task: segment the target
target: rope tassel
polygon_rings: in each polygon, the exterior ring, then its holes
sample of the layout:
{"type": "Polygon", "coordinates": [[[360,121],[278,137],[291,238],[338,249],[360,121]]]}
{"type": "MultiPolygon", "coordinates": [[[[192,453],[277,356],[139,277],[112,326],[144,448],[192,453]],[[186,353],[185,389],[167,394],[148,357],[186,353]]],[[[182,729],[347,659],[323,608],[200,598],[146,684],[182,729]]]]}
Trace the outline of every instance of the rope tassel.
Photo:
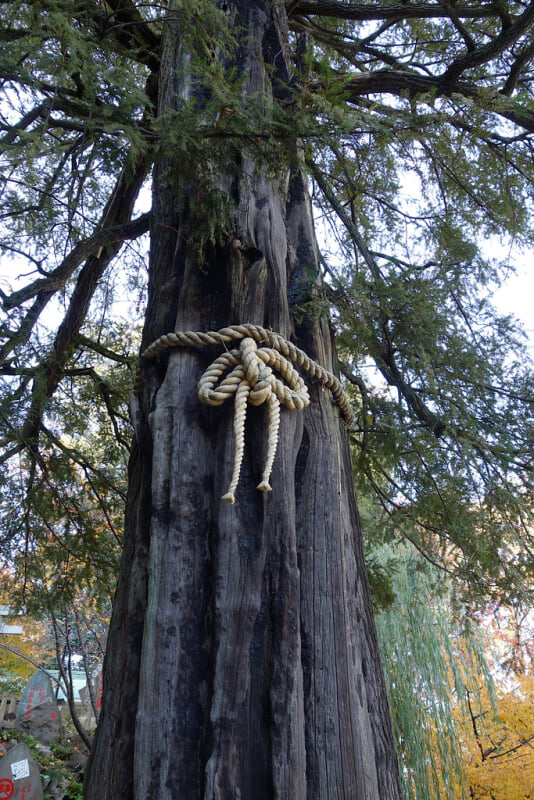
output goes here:
{"type": "Polygon", "coordinates": [[[228,491],[221,499],[230,505],[235,502],[235,490],[238,483],[244,451],[244,438],[247,402],[255,406],[268,403],[268,449],[266,463],[261,482],[257,488],[263,491],[271,491],[269,480],[278,444],[281,402],[291,408],[302,408],[309,404],[309,393],[303,380],[287,359],[274,349],[268,348],[259,349],[255,341],[248,336],[241,341],[239,349],[224,353],[213,362],[200,379],[198,386],[198,399],[209,405],[220,405],[231,393],[236,392],[234,422],[233,426],[235,447],[233,475],[228,491]],[[219,379],[230,367],[232,371],[218,384],[219,379]],[[277,370],[286,383],[275,377],[273,369],[277,370]]]}
{"type": "MultiPolygon", "coordinates": [[[[350,424],[352,420],[352,409],[338,379],[281,336],[258,326],[247,324],[204,333],[189,331],[164,335],[150,345],[141,356],[150,360],[169,347],[223,343],[235,339],[242,339],[239,348],[224,353],[214,360],[202,376],[198,385],[198,396],[201,402],[214,406],[220,405],[235,392],[235,406],[233,428],[235,448],[232,478],[227,492],[221,499],[228,504],[234,504],[244,453],[246,410],[248,403],[257,406],[267,402],[268,410],[268,443],[266,460],[262,478],[257,488],[262,491],[272,491],[269,481],[278,445],[281,403],[292,409],[302,409],[310,403],[308,390],[301,376],[290,362],[293,361],[329,388],[346,422],[350,424]],[[258,348],[258,343],[265,343],[271,346],[258,348]],[[274,370],[282,377],[276,378],[274,370]]],[[[139,377],[136,381],[135,393],[140,394],[141,384],[139,377]]]]}
{"type": "Polygon", "coordinates": [[[246,406],[249,398],[251,387],[247,380],[242,380],[236,389],[235,408],[233,427],[235,448],[234,459],[234,464],[232,478],[227,493],[221,498],[225,503],[234,504],[235,500],[234,493],[238,483],[240,474],[241,466],[244,454],[244,443],[246,412],[246,406]]]}

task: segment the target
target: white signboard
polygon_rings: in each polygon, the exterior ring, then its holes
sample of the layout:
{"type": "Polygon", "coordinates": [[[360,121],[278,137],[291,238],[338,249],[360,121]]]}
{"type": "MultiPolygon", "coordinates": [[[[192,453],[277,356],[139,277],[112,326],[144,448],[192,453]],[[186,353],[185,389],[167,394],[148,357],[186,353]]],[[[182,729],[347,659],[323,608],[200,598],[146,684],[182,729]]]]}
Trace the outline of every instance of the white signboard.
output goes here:
{"type": "Polygon", "coordinates": [[[29,760],[25,759],[24,760],[18,761],[11,764],[11,770],[14,781],[21,780],[30,776],[29,760]]]}

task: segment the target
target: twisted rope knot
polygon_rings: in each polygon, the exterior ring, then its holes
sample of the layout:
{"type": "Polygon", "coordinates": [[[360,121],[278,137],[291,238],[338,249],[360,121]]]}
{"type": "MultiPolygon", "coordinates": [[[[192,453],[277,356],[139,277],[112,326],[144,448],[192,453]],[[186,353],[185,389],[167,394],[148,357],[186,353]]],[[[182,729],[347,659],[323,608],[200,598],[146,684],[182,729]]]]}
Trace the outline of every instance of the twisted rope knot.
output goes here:
{"type": "Polygon", "coordinates": [[[198,399],[209,405],[219,405],[231,394],[236,393],[233,428],[235,445],[233,474],[228,491],[221,499],[232,505],[235,501],[235,490],[238,483],[244,451],[244,439],[247,402],[255,406],[268,403],[268,450],[262,479],[257,488],[262,491],[271,491],[269,480],[277,448],[280,419],[280,403],[284,404],[293,409],[300,409],[310,403],[308,390],[301,377],[286,358],[272,348],[259,348],[251,337],[244,337],[238,349],[224,353],[214,361],[201,377],[198,386],[198,399]],[[274,369],[286,380],[286,385],[273,374],[274,369]],[[218,381],[230,368],[231,372],[218,381]]]}
{"type": "Polygon", "coordinates": [[[246,378],[251,387],[249,398],[249,402],[254,405],[260,405],[265,402],[271,390],[269,378],[272,374],[271,368],[264,364],[258,356],[258,348],[253,339],[247,337],[242,340],[239,350],[241,359],[245,370],[246,378]]]}
{"type": "MultiPolygon", "coordinates": [[[[225,502],[233,505],[244,453],[244,440],[247,402],[256,407],[266,402],[268,409],[268,448],[262,479],[256,488],[262,491],[272,491],[269,482],[278,444],[281,402],[291,409],[303,409],[311,400],[303,379],[290,362],[295,362],[312,376],[319,379],[331,392],[346,422],[350,424],[352,420],[352,409],[338,379],[311,359],[302,351],[279,334],[251,324],[246,324],[207,332],[178,332],[164,335],[151,344],[141,355],[150,360],[169,347],[211,344],[223,344],[233,339],[241,339],[239,348],[225,352],[215,359],[202,376],[198,384],[198,396],[201,402],[214,406],[221,405],[230,395],[235,394],[235,406],[233,426],[235,447],[233,472],[228,491],[222,498],[225,502]],[[267,343],[268,347],[258,347],[258,343],[267,343]],[[276,377],[274,370],[281,376],[276,377]]],[[[141,384],[139,376],[134,389],[140,394],[141,384]]]]}

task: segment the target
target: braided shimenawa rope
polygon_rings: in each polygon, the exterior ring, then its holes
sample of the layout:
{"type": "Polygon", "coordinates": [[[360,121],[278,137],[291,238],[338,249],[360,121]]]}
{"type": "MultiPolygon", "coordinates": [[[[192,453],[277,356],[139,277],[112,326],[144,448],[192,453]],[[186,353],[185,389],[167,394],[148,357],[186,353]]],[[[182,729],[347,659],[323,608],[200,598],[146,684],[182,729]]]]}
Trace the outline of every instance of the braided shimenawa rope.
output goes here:
{"type": "MultiPolygon", "coordinates": [[[[268,408],[268,451],[262,479],[257,488],[263,491],[270,491],[269,479],[277,447],[280,418],[280,402],[293,409],[301,409],[309,404],[309,394],[302,378],[290,362],[295,363],[330,390],[346,422],[350,424],[353,416],[349,401],[336,377],[307,356],[304,352],[280,335],[256,325],[246,324],[223,328],[218,331],[198,332],[189,331],[172,333],[161,336],[142,352],[142,358],[152,359],[168,348],[193,345],[224,344],[234,339],[241,340],[240,347],[224,353],[215,360],[201,377],[198,386],[198,399],[209,405],[220,405],[230,395],[235,393],[234,435],[235,447],[233,475],[228,491],[221,499],[233,505],[244,451],[244,434],[247,402],[253,405],[259,405],[266,401],[268,408]],[[277,371],[283,380],[274,376],[273,370],[277,371]],[[257,348],[257,343],[269,346],[257,348]]],[[[139,376],[134,390],[139,394],[141,385],[139,376]]]]}

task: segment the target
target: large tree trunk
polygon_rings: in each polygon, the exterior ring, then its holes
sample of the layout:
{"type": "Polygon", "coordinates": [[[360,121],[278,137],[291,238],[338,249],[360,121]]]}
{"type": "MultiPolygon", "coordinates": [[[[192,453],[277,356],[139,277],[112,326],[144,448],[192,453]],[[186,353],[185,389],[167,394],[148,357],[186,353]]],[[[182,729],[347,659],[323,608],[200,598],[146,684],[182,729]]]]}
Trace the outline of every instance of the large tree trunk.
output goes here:
{"type": "MultiPolygon", "coordinates": [[[[230,482],[233,460],[232,399],[217,409],[199,404],[196,388],[200,375],[221,349],[212,346],[175,349],[145,365],[141,409],[136,422],[137,445],[131,462],[125,548],[105,666],[102,716],[86,783],[86,800],[128,798],[139,800],[268,800],[397,800],[400,796],[396,758],[365,570],[346,431],[330,395],[320,383],[310,384],[311,404],[301,412],[283,408],[271,493],[257,491],[265,457],[267,412],[261,407],[248,410],[245,455],[234,506],[220,502],[230,482]]],[[[155,172],[149,298],[143,344],[170,330],[214,330],[230,324],[255,323],[282,333],[328,369],[335,368],[328,324],[314,318],[295,324],[293,308],[313,296],[317,272],[313,228],[305,179],[296,169],[284,183],[268,178],[242,153],[239,174],[225,181],[236,202],[235,229],[226,247],[209,247],[202,268],[186,250],[187,210],[177,213],[172,177],[176,170],[171,157],[160,161],[155,172]]],[[[228,17],[244,43],[236,58],[241,74],[249,77],[242,91],[256,97],[272,94],[273,81],[289,81],[282,7],[262,0],[243,1],[230,9],[228,17]],[[272,62],[267,73],[261,59],[272,62]]],[[[163,59],[159,111],[175,107],[183,89],[179,29],[169,25],[163,59]]]]}

